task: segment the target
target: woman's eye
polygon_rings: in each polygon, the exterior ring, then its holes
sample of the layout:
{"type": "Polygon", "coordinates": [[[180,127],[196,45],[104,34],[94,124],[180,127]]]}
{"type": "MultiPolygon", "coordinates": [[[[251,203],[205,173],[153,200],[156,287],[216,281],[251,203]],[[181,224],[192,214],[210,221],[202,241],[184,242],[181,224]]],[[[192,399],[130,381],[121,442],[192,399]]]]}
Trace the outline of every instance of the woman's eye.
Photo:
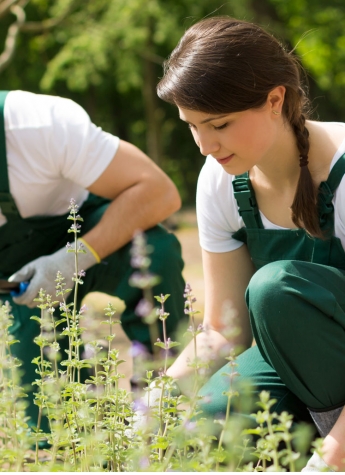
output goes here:
{"type": "Polygon", "coordinates": [[[217,130],[221,130],[227,127],[228,125],[228,123],[225,123],[220,126],[214,126],[214,129],[217,130]]]}
{"type": "Polygon", "coordinates": [[[192,124],[188,123],[188,128],[192,130],[193,129],[196,127],[192,124]]]}

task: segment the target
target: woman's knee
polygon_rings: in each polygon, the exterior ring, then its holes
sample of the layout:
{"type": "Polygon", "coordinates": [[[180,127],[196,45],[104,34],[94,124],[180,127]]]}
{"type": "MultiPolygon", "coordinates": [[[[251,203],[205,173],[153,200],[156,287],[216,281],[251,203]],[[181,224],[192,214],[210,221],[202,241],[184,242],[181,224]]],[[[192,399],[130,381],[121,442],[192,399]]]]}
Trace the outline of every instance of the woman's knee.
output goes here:
{"type": "Polygon", "coordinates": [[[283,293],[286,285],[286,277],[289,273],[288,266],[289,268],[290,261],[275,261],[275,262],[268,264],[261,268],[254,274],[249,283],[246,294],[247,302],[251,303],[253,300],[257,301],[264,300],[265,302],[283,293]]]}
{"type": "Polygon", "coordinates": [[[248,308],[252,317],[255,321],[259,319],[264,318],[266,322],[271,317],[275,322],[278,316],[282,317],[286,311],[291,317],[291,309],[296,296],[295,290],[297,286],[298,276],[298,270],[292,261],[278,261],[268,264],[257,271],[252,278],[248,286],[246,293],[246,299],[248,308]]]}

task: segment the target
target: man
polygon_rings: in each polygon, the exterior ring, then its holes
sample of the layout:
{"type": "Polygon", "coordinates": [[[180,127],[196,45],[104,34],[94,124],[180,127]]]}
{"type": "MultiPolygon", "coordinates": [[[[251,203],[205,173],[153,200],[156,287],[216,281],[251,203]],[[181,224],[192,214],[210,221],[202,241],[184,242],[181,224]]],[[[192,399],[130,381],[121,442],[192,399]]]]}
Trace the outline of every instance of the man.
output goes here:
{"type": "MultiPolygon", "coordinates": [[[[154,289],[154,294],[172,294],[166,304],[166,311],[170,313],[167,323],[169,333],[175,330],[179,321],[184,318],[183,287],[181,250],[177,239],[158,224],[180,207],[180,199],[174,184],[146,155],[133,145],[107,133],[96,127],[82,108],[71,100],[21,91],[5,91],[0,93],[0,219],[0,277],[14,282],[29,281],[29,286],[21,296],[12,298],[7,294],[1,299],[10,301],[15,322],[11,330],[20,343],[13,345],[13,352],[23,363],[23,384],[31,384],[36,378],[35,367],[30,361],[40,353],[33,340],[40,330],[37,323],[29,318],[40,314],[34,301],[41,287],[55,298],[55,279],[57,271],[61,271],[66,280],[66,288],[73,287],[74,255],[66,252],[66,242],[74,237],[66,232],[72,223],[66,219],[71,198],[76,201],[83,219],[80,236],[87,253],[78,255],[80,260],[79,268],[87,272],[83,284],[78,290],[78,305],[86,294],[92,291],[99,291],[118,296],[125,301],[126,309],[121,317],[123,329],[131,340],[137,340],[151,350],[148,327],[134,310],[143,296],[140,290],[129,286],[128,280],[133,271],[130,265],[130,242],[136,229],[147,230],[147,241],[153,248],[151,270],[163,279],[154,289]]],[[[35,426],[37,419],[31,394],[29,413],[35,426]]]]}

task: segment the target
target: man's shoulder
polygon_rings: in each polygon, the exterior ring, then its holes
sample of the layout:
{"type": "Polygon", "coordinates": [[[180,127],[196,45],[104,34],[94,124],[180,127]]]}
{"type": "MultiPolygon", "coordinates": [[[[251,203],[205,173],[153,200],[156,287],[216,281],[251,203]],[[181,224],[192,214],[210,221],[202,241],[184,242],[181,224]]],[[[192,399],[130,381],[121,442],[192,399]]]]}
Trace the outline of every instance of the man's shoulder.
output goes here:
{"type": "Polygon", "coordinates": [[[9,91],[5,102],[10,104],[8,105],[18,105],[22,107],[28,106],[32,106],[44,104],[48,107],[56,104],[65,103],[75,103],[72,100],[58,96],[52,96],[54,95],[35,93],[30,91],[16,90],[9,91]]]}
{"type": "Polygon", "coordinates": [[[6,129],[14,131],[20,129],[28,129],[41,128],[54,126],[63,126],[63,124],[76,125],[84,124],[90,121],[89,116],[83,108],[75,102],[70,99],[61,97],[35,93],[27,91],[16,90],[10,91],[6,99],[4,111],[6,129]]]}

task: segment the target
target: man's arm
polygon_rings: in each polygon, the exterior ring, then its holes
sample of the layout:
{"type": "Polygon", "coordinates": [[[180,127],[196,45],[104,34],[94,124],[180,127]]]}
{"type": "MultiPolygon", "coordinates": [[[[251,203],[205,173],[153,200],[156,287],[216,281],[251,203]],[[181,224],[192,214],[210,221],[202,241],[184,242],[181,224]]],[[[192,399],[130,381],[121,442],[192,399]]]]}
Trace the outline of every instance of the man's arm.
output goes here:
{"type": "MultiPolygon", "coordinates": [[[[180,207],[180,198],[176,188],[170,179],[142,152],[134,146],[120,140],[120,145],[113,159],[101,176],[88,188],[91,193],[113,200],[112,201],[98,224],[83,236],[86,242],[98,255],[101,259],[109,255],[130,241],[135,231],[148,229],[167,217],[180,207]]],[[[53,254],[40,257],[29,263],[10,277],[9,280],[14,282],[31,281],[24,295],[14,298],[15,302],[32,308],[36,306],[35,298],[40,288],[44,286],[45,290],[51,295],[55,294],[55,283],[56,273],[59,269],[65,278],[66,288],[73,288],[72,278],[74,270],[74,258],[63,248],[53,254]]],[[[79,256],[80,269],[86,271],[98,261],[95,253],[88,252],[79,256]]]]}
{"type": "Polygon", "coordinates": [[[103,173],[88,189],[93,194],[112,200],[107,210],[98,224],[84,236],[85,241],[95,250],[101,259],[109,255],[130,241],[135,231],[148,229],[165,219],[180,208],[181,202],[177,189],[168,176],[151,160],[145,154],[132,144],[121,140],[119,147],[112,161],[103,173]]]}

